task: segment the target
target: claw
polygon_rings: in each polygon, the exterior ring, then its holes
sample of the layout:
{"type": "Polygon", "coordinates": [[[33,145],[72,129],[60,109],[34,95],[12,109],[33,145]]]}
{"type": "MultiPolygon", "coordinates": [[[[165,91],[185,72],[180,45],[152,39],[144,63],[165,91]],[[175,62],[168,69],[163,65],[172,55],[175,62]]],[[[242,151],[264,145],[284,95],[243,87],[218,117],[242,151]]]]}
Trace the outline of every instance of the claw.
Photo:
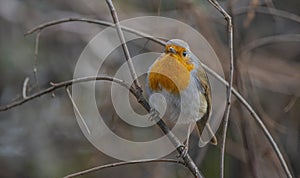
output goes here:
{"type": "Polygon", "coordinates": [[[159,113],[156,109],[152,108],[150,112],[150,115],[148,119],[151,121],[154,121],[159,115],[159,113]]]}
{"type": "Polygon", "coordinates": [[[175,156],[178,158],[183,158],[187,155],[188,151],[188,147],[185,145],[183,145],[179,146],[183,148],[183,151],[179,154],[175,156]]]}

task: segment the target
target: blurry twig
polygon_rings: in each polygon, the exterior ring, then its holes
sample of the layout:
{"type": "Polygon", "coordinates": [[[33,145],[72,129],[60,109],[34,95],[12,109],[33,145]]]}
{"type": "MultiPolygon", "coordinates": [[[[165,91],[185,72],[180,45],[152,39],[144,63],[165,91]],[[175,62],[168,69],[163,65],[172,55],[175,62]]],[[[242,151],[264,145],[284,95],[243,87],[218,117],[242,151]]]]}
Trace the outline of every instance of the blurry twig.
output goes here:
{"type": "MultiPolygon", "coordinates": [[[[126,59],[130,72],[131,75],[134,81],[133,81],[135,92],[136,92],[135,96],[137,100],[147,111],[147,112],[151,113],[154,111],[151,107],[148,102],[144,97],[142,93],[142,89],[137,77],[137,75],[133,65],[129,51],[126,44],[122,30],[119,23],[118,17],[113,4],[111,0],[106,0],[106,1],[111,12],[112,17],[120,40],[122,45],[122,48],[125,54],[126,59]]],[[[172,133],[165,123],[160,117],[158,114],[155,114],[153,118],[156,123],[171,142],[175,147],[180,155],[182,155],[181,157],[185,163],[186,167],[190,170],[193,175],[198,178],[202,178],[203,176],[194,162],[191,158],[188,153],[184,154],[185,150],[185,148],[178,138],[172,133]]]]}
{"type": "Polygon", "coordinates": [[[161,8],[161,0],[158,0],[157,14],[157,16],[160,16],[161,8]]]}
{"type": "Polygon", "coordinates": [[[69,89],[67,85],[66,89],[68,96],[71,101],[74,108],[81,120],[89,135],[90,134],[91,134],[90,130],[87,125],[80,112],[74,100],[73,99],[69,89]]]}
{"type": "Polygon", "coordinates": [[[268,44],[286,42],[300,42],[300,34],[286,34],[284,35],[274,35],[267,37],[260,38],[253,41],[247,44],[242,51],[243,51],[241,55],[242,56],[246,55],[248,53],[254,49],[268,44]]]}
{"type": "MultiPolygon", "coordinates": [[[[265,4],[268,8],[268,12],[269,10],[272,15],[272,11],[277,10],[275,7],[274,2],[273,4],[273,0],[265,0],[265,4]]],[[[280,24],[279,23],[278,19],[274,16],[273,17],[276,25],[280,24]]]]}
{"type": "Polygon", "coordinates": [[[35,40],[35,44],[34,59],[34,66],[33,71],[36,84],[37,87],[39,88],[38,76],[37,71],[37,64],[38,56],[39,40],[41,32],[39,31],[38,30],[35,40]]]}
{"type": "Polygon", "coordinates": [[[253,9],[252,7],[247,7],[235,9],[233,12],[234,12],[234,15],[240,15],[246,13],[251,9],[255,11],[256,12],[261,13],[268,14],[284,18],[300,23],[300,17],[297,15],[286,11],[280,10],[273,8],[268,8],[259,6],[253,9]]]}
{"type": "MultiPolygon", "coordinates": [[[[245,151],[247,151],[247,163],[249,164],[250,170],[251,173],[253,178],[257,178],[259,177],[259,173],[257,168],[259,167],[259,163],[257,160],[257,156],[255,143],[255,139],[253,130],[253,126],[251,120],[245,119],[241,119],[240,123],[242,136],[243,140],[243,143],[245,147],[245,151]]],[[[237,103],[236,111],[238,115],[238,117],[243,118],[248,117],[248,112],[246,115],[244,108],[243,109],[241,103],[237,103]]],[[[239,91],[247,91],[246,87],[245,80],[237,80],[236,84],[239,91]]],[[[238,69],[236,73],[240,76],[242,76],[240,72],[244,70],[243,65],[239,65],[238,69]]],[[[248,97],[250,96],[246,95],[244,96],[250,98],[248,97]]],[[[248,75],[244,76],[248,78],[248,75]]]]}
{"type": "Polygon", "coordinates": [[[289,112],[291,109],[295,104],[298,99],[298,97],[296,96],[291,96],[293,97],[289,100],[288,104],[284,107],[284,112],[289,112]]]}
{"type": "Polygon", "coordinates": [[[85,174],[97,171],[108,168],[117,167],[127,165],[143,163],[151,163],[155,162],[155,163],[159,162],[170,163],[176,163],[178,164],[185,165],[185,163],[181,161],[177,160],[169,159],[151,159],[149,160],[140,160],[130,161],[115,163],[99,166],[89,169],[75,173],[66,176],[63,178],[70,178],[85,175],[85,174]]]}
{"type": "Polygon", "coordinates": [[[231,16],[224,10],[216,0],[208,0],[224,17],[227,22],[227,26],[228,38],[230,54],[230,70],[228,83],[229,83],[227,90],[227,102],[225,111],[224,116],[224,118],[223,123],[224,121],[223,130],[223,135],[221,145],[221,152],[220,171],[220,178],[224,178],[224,159],[225,155],[226,139],[228,124],[229,117],[231,105],[231,94],[233,81],[234,63],[233,34],[233,24],[231,16]]]}
{"type": "Polygon", "coordinates": [[[26,99],[27,97],[27,88],[29,80],[29,77],[26,77],[23,84],[22,93],[23,98],[26,99]]]}
{"type": "Polygon", "coordinates": [[[259,4],[258,0],[253,0],[250,2],[250,6],[249,7],[251,8],[248,8],[247,17],[244,22],[243,24],[245,28],[249,27],[249,26],[255,17],[255,10],[254,10],[259,4]]]}
{"type": "MultiPolygon", "coordinates": [[[[251,106],[246,100],[238,91],[233,88],[232,87],[232,92],[243,105],[248,111],[258,124],[260,127],[275,151],[276,155],[277,155],[282,166],[288,178],[292,178],[292,175],[282,154],[280,151],[280,150],[272,136],[261,119],[251,106]]],[[[205,69],[217,79],[228,87],[229,85],[227,81],[225,80],[215,72],[204,64],[202,64],[205,69]]]]}

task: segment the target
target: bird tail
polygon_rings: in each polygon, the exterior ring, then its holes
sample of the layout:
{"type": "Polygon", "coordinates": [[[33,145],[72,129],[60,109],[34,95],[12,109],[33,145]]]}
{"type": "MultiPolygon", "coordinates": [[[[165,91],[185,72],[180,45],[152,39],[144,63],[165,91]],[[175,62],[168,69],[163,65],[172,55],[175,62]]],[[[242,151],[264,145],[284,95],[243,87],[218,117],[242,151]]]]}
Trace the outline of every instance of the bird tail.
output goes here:
{"type": "Polygon", "coordinates": [[[205,118],[209,115],[206,114],[205,116],[196,122],[198,130],[200,140],[199,138],[199,145],[203,145],[204,142],[201,137],[204,131],[205,132],[205,136],[206,134],[210,139],[211,137],[210,143],[214,145],[217,145],[217,139],[214,133],[211,128],[210,124],[207,121],[208,118],[205,118]]]}

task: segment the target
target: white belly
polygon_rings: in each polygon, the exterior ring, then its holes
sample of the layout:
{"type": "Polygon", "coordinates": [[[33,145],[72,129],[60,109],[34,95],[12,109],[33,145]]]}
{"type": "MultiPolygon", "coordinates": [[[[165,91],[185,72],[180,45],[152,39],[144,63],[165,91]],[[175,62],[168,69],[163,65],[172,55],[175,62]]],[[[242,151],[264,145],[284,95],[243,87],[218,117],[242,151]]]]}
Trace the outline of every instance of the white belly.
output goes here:
{"type": "Polygon", "coordinates": [[[200,92],[197,87],[196,80],[192,78],[191,77],[191,82],[186,89],[182,90],[179,95],[177,94],[171,94],[164,90],[157,92],[151,92],[149,88],[147,88],[147,89],[149,96],[149,102],[151,106],[160,112],[161,116],[167,119],[174,121],[179,120],[176,122],[182,122],[186,123],[199,120],[199,119],[204,115],[200,113],[201,104],[200,101],[199,92],[200,92]]]}

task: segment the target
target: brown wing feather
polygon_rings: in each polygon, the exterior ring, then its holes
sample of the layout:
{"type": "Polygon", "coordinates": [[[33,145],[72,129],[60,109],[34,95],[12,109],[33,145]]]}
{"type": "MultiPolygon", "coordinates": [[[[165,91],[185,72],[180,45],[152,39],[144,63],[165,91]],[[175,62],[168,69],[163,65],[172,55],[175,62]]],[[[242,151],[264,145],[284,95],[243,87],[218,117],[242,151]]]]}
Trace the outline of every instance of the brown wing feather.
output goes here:
{"type": "Polygon", "coordinates": [[[204,95],[206,102],[206,109],[199,112],[203,112],[204,114],[202,118],[196,122],[200,137],[201,135],[205,126],[206,126],[209,135],[212,137],[210,142],[215,145],[217,145],[217,140],[210,126],[207,122],[211,115],[212,111],[212,103],[211,90],[208,78],[206,73],[202,67],[203,66],[199,66],[199,68],[197,71],[197,73],[198,79],[204,91],[203,95],[202,92],[199,97],[200,97],[200,100],[204,95]]]}

